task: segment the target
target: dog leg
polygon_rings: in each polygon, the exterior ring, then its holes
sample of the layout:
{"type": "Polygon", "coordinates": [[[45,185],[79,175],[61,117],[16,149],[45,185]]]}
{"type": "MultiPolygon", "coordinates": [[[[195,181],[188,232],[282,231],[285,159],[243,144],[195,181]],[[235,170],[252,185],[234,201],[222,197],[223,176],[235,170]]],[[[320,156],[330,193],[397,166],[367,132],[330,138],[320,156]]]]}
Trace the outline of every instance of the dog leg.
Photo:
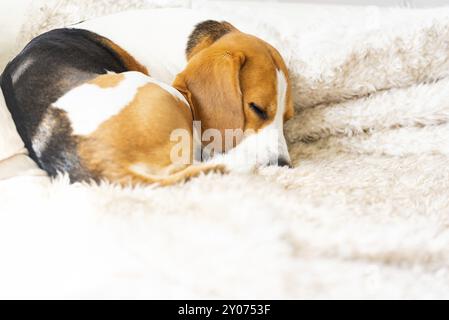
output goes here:
{"type": "Polygon", "coordinates": [[[169,186],[188,181],[193,178],[200,176],[201,174],[218,173],[224,174],[228,172],[225,166],[220,164],[202,164],[196,165],[188,166],[171,173],[167,174],[160,174],[162,175],[148,173],[141,169],[137,169],[136,167],[130,169],[129,175],[129,179],[125,178],[121,182],[129,183],[131,179],[131,184],[157,184],[161,186],[169,186]]]}

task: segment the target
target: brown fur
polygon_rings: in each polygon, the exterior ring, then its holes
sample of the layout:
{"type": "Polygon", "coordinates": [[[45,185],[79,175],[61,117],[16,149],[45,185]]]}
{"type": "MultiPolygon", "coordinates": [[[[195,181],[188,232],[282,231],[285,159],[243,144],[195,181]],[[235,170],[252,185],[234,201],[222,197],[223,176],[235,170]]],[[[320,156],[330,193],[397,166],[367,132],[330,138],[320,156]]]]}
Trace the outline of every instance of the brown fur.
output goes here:
{"type": "MultiPolygon", "coordinates": [[[[191,133],[192,117],[188,106],[155,84],[147,84],[139,89],[134,100],[117,115],[112,117],[100,125],[98,129],[88,136],[82,137],[78,150],[85,166],[96,176],[123,184],[145,184],[158,183],[162,185],[168,185],[184,181],[200,174],[215,171],[224,172],[224,167],[207,165],[193,166],[171,163],[170,153],[176,142],[170,142],[170,136],[173,130],[182,128],[191,133]]],[[[106,75],[112,83],[121,75],[106,75]]]]}
{"type": "Polygon", "coordinates": [[[107,74],[105,75],[101,75],[87,83],[95,85],[103,89],[112,88],[116,87],[117,86],[123,81],[125,77],[123,75],[119,74],[115,74],[111,75],[107,74]]]}
{"type": "Polygon", "coordinates": [[[149,72],[147,68],[141,64],[131,55],[125,50],[113,42],[105,38],[101,38],[97,40],[104,46],[108,48],[120,59],[124,67],[129,71],[137,71],[149,75],[149,72]]]}

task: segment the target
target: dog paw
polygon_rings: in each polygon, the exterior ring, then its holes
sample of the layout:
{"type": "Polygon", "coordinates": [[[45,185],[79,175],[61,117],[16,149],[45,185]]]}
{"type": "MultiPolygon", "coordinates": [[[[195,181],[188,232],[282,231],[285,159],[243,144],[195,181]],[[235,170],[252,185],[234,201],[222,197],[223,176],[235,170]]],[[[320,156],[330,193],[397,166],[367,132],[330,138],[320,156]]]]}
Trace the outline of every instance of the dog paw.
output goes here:
{"type": "Polygon", "coordinates": [[[214,165],[209,165],[204,168],[203,173],[206,174],[212,173],[223,174],[228,174],[229,172],[229,171],[225,165],[219,164],[212,164],[214,165]]]}

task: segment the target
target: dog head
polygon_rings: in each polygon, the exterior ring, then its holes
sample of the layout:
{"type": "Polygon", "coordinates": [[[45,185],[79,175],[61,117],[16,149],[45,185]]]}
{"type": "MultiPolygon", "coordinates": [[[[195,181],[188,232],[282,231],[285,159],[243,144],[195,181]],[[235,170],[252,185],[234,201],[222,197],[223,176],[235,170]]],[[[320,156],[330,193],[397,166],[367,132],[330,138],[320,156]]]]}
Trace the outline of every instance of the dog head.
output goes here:
{"type": "Polygon", "coordinates": [[[227,130],[241,130],[244,134],[232,142],[232,147],[248,149],[257,156],[257,165],[277,164],[282,166],[291,164],[283,131],[283,123],[293,116],[293,105],[288,70],[279,52],[269,44],[254,36],[243,33],[227,22],[205,21],[196,26],[188,41],[187,52],[188,66],[174,81],[173,86],[185,95],[194,111],[196,119],[201,120],[202,130],[216,129],[225,137],[227,130]]]}

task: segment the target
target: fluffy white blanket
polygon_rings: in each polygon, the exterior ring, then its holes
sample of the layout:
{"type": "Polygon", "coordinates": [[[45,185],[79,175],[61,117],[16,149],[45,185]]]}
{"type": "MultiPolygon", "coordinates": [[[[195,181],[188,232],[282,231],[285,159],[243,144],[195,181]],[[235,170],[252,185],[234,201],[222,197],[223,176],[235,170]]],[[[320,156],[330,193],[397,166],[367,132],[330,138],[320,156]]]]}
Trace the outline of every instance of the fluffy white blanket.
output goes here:
{"type": "MultiPolygon", "coordinates": [[[[286,129],[296,169],[266,168],[253,175],[204,176],[186,184],[169,188],[147,187],[123,189],[106,184],[100,186],[70,185],[65,177],[52,182],[45,177],[18,177],[0,182],[0,297],[80,298],[449,298],[449,7],[434,9],[389,9],[301,5],[237,4],[207,3],[193,1],[193,8],[220,14],[240,27],[264,38],[280,49],[288,62],[294,82],[297,114],[286,129]]],[[[21,38],[24,42],[37,32],[69,22],[67,16],[42,9],[42,16],[51,15],[51,24],[38,28],[40,20],[25,27],[21,38]]],[[[83,15],[94,16],[94,12],[86,6],[83,15]]],[[[61,5],[59,13],[70,7],[61,5]]]]}

